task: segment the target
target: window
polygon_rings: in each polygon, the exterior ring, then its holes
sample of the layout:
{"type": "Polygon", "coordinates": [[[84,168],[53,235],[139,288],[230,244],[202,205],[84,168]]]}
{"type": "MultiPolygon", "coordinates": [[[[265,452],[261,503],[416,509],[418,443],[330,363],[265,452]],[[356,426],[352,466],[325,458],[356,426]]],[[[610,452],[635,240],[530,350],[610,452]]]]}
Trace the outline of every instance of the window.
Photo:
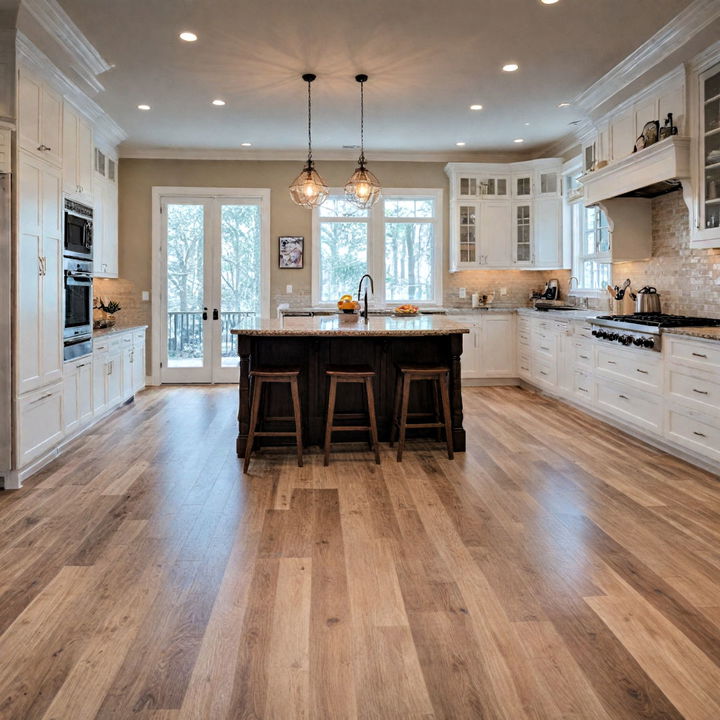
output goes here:
{"type": "Polygon", "coordinates": [[[370,210],[361,210],[345,200],[340,190],[331,194],[322,206],[314,211],[313,303],[335,303],[344,293],[354,294],[361,276],[366,272],[374,276],[375,302],[399,304],[407,302],[441,304],[442,298],[441,265],[442,259],[441,190],[385,190],[382,199],[370,210]]]}
{"type": "Polygon", "coordinates": [[[581,201],[571,205],[572,219],[573,245],[573,271],[578,280],[578,290],[601,290],[611,283],[611,268],[609,260],[610,248],[610,232],[607,216],[599,207],[584,207],[581,201]]]}

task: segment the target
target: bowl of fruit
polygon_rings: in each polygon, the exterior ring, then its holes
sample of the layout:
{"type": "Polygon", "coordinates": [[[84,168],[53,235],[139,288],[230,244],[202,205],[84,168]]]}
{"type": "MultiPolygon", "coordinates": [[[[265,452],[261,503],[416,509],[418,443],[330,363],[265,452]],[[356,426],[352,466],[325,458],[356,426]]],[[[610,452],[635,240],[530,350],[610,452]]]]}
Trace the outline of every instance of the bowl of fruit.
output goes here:
{"type": "Polygon", "coordinates": [[[347,294],[341,297],[337,304],[338,309],[347,314],[354,313],[359,307],[359,303],[353,300],[351,295],[347,294]]]}
{"type": "Polygon", "coordinates": [[[413,316],[417,315],[419,310],[418,306],[410,304],[405,304],[395,308],[394,312],[396,316],[400,316],[404,317],[413,316]]]}

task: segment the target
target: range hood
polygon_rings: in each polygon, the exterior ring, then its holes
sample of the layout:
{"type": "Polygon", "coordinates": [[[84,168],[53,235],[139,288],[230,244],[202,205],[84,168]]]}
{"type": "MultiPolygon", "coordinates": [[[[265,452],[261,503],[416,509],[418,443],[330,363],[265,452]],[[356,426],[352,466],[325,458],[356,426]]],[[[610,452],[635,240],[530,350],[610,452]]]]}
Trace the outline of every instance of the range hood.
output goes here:
{"type": "Polygon", "coordinates": [[[690,178],[690,138],[684,137],[672,136],[649,147],[632,154],[613,164],[582,176],[579,181],[583,184],[585,205],[593,205],[612,198],[623,197],[651,198],[681,188],[689,188],[690,178]]]}
{"type": "Polygon", "coordinates": [[[652,198],[682,188],[683,197],[692,218],[692,191],[690,177],[690,138],[672,136],[606,167],[585,175],[579,179],[583,185],[584,205],[599,205],[607,215],[612,236],[612,262],[640,261],[652,257],[652,198]]]}

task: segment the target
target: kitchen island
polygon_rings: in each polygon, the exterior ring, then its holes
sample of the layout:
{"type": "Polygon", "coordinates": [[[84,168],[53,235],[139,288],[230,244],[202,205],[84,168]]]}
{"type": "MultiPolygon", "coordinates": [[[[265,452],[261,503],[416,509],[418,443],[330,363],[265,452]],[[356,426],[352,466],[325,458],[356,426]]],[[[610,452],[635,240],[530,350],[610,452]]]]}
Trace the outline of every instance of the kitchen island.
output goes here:
{"type": "MultiPolygon", "coordinates": [[[[248,318],[231,331],[237,338],[240,363],[237,455],[244,456],[250,417],[250,370],[254,367],[298,367],[301,371],[299,382],[302,411],[304,445],[322,445],[328,389],[324,373],[327,365],[369,365],[376,371],[375,388],[379,439],[389,441],[392,422],[393,397],[398,363],[429,363],[446,365],[451,370],[449,379],[453,442],[455,451],[465,450],[461,389],[460,357],[462,353],[462,336],[469,329],[443,316],[423,315],[408,317],[370,316],[369,323],[355,314],[276,319],[248,318]]],[[[292,416],[288,387],[284,385],[270,386],[263,415],[273,418],[292,416]]],[[[336,409],[338,413],[363,411],[363,396],[358,386],[347,386],[338,395],[336,409]]],[[[432,412],[434,407],[433,393],[429,383],[414,383],[410,412],[432,412]]],[[[271,420],[266,422],[266,429],[287,429],[287,423],[271,420]]],[[[408,430],[408,438],[434,434],[434,430],[408,430]]],[[[366,436],[347,433],[343,440],[365,440],[366,436]]]]}

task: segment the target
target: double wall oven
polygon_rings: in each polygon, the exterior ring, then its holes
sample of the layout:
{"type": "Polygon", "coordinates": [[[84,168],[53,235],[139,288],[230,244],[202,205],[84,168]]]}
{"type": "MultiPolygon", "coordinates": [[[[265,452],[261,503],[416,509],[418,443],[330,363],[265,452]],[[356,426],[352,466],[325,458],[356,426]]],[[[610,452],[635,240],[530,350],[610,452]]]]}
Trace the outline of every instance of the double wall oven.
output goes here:
{"type": "Polygon", "coordinates": [[[64,359],[69,360],[88,355],[92,352],[93,303],[93,212],[91,208],[66,198],[65,203],[64,243],[64,306],[65,310],[64,337],[64,359]]]}

